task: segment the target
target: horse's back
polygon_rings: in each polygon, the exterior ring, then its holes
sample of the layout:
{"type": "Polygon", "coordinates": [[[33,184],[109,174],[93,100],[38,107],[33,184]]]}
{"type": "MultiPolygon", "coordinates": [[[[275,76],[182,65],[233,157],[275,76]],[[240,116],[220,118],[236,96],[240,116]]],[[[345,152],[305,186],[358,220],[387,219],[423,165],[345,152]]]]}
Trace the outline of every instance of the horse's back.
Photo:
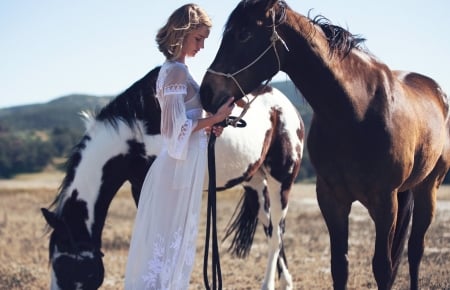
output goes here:
{"type": "MultiPolygon", "coordinates": [[[[251,104],[247,112],[244,116],[247,126],[243,128],[236,128],[230,127],[226,128],[221,136],[216,142],[216,151],[221,153],[216,155],[216,164],[217,170],[218,186],[222,186],[226,184],[230,181],[230,177],[237,182],[248,179],[262,166],[266,159],[267,153],[275,140],[286,143],[290,148],[303,150],[303,141],[304,131],[303,122],[297,110],[294,106],[284,94],[275,88],[270,87],[268,90],[255,92],[254,95],[249,95],[250,100],[256,96],[256,98],[251,104]]],[[[236,108],[231,115],[240,115],[242,108],[236,108]]],[[[282,154],[290,154],[289,158],[295,158],[292,152],[284,152],[283,150],[282,154]]]]}
{"type": "Polygon", "coordinates": [[[393,71],[395,77],[399,81],[403,88],[407,97],[416,98],[419,100],[426,101],[426,102],[433,101],[437,102],[439,108],[444,116],[447,117],[449,113],[449,102],[448,97],[438,83],[433,79],[425,75],[413,72],[393,71]]]}
{"type": "Polygon", "coordinates": [[[390,106],[397,108],[395,118],[400,127],[392,132],[397,132],[396,138],[407,133],[406,141],[397,143],[399,151],[404,151],[408,145],[412,146],[414,153],[413,167],[408,178],[401,187],[406,188],[410,183],[415,184],[418,180],[422,180],[434,171],[438,166],[442,166],[442,171],[447,171],[450,164],[450,138],[449,105],[448,97],[435,80],[427,76],[415,72],[393,71],[395,77],[400,85],[401,89],[394,91],[395,105],[390,106]]]}

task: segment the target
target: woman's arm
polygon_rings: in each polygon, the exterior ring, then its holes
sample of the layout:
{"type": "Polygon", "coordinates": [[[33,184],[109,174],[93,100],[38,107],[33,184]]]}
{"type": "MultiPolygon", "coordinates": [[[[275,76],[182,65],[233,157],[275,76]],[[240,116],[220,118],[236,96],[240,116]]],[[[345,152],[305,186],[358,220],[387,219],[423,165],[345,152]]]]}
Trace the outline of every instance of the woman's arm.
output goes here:
{"type": "Polygon", "coordinates": [[[230,115],[234,107],[233,103],[234,99],[235,98],[231,97],[226,101],[228,102],[224,103],[214,115],[200,119],[198,119],[197,125],[194,129],[194,131],[209,127],[213,127],[216,124],[221,122],[227,117],[230,115]]]}

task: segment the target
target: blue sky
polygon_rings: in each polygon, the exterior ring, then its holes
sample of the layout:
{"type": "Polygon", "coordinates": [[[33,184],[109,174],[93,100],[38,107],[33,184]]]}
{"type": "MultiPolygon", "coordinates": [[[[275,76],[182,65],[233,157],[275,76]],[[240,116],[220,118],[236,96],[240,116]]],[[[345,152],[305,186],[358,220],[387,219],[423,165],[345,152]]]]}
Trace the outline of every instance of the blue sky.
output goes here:
{"type": "MultiPolygon", "coordinates": [[[[1,0],[0,5],[0,108],[26,104],[43,103],[62,96],[74,93],[82,93],[100,96],[110,96],[120,93],[164,60],[161,53],[157,50],[154,39],[156,33],[173,10],[190,1],[120,0],[1,0]]],[[[381,0],[377,1],[335,0],[286,0],[295,11],[305,14],[312,8],[312,15],[322,14],[336,24],[349,29],[352,33],[361,35],[367,39],[366,48],[392,68],[419,72],[436,79],[450,96],[450,1],[446,0],[381,0]]],[[[237,0],[199,0],[194,2],[205,8],[212,18],[214,26],[203,50],[194,58],[187,61],[194,78],[200,82],[206,69],[213,59],[219,45],[224,24],[228,16],[237,4],[237,0]]],[[[286,80],[287,76],[280,74],[274,80],[286,80]]]]}

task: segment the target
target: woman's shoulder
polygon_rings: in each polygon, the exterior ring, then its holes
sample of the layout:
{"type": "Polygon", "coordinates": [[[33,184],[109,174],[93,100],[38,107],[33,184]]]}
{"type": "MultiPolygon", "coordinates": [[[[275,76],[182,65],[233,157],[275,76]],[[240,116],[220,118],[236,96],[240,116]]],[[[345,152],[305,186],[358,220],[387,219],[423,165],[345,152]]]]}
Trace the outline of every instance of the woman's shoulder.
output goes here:
{"type": "Polygon", "coordinates": [[[170,61],[168,60],[164,62],[162,68],[163,68],[169,71],[175,71],[188,72],[188,68],[187,68],[186,64],[180,62],[174,61],[170,61]]]}
{"type": "Polygon", "coordinates": [[[163,65],[160,72],[164,72],[164,75],[169,76],[170,76],[170,79],[185,80],[186,80],[189,74],[188,70],[186,65],[182,63],[174,61],[166,61],[163,65]]]}

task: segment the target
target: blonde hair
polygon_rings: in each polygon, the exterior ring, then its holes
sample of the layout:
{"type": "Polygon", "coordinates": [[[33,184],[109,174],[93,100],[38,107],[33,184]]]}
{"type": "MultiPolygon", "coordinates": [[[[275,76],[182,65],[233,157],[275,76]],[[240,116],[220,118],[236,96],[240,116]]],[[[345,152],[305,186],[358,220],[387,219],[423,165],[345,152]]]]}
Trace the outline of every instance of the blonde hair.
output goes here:
{"type": "Polygon", "coordinates": [[[156,36],[156,41],[159,49],[165,56],[168,60],[172,60],[178,58],[181,52],[184,38],[187,34],[203,25],[209,28],[213,26],[211,20],[205,11],[197,5],[190,3],[182,6],[173,12],[164,26],[160,28],[156,36]]]}

